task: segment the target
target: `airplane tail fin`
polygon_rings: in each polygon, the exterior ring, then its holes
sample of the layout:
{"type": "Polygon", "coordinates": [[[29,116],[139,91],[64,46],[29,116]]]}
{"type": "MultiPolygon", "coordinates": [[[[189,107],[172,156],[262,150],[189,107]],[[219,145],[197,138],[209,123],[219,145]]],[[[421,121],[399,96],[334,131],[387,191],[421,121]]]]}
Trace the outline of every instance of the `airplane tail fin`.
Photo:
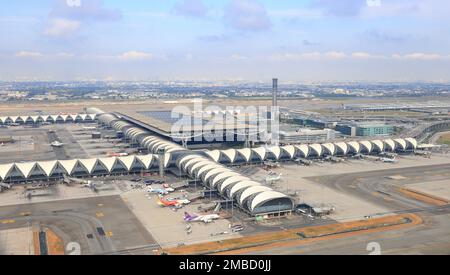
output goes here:
{"type": "Polygon", "coordinates": [[[184,219],[187,220],[191,219],[193,217],[187,212],[185,212],[184,215],[184,219]]]}

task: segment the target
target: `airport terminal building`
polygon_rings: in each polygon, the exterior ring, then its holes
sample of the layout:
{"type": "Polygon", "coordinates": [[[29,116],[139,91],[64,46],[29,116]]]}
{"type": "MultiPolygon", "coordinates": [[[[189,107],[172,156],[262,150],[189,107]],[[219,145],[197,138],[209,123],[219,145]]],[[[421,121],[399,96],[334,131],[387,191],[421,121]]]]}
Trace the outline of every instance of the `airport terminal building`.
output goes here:
{"type": "MultiPolygon", "coordinates": [[[[45,161],[39,162],[13,163],[0,165],[0,181],[7,183],[16,183],[59,179],[66,175],[73,177],[87,177],[135,174],[146,172],[157,172],[162,168],[167,169],[176,168],[183,172],[192,179],[200,183],[210,190],[215,190],[225,201],[234,201],[240,208],[251,216],[264,215],[283,215],[290,214],[295,206],[294,200],[287,195],[274,190],[268,186],[253,180],[228,167],[234,165],[263,163],[267,161],[284,161],[295,160],[299,158],[306,159],[322,158],[329,156],[346,156],[360,154],[379,154],[385,152],[413,152],[417,147],[417,141],[411,138],[324,143],[250,148],[219,150],[210,151],[206,150],[193,151],[189,150],[160,133],[156,133],[114,113],[107,113],[95,108],[87,108],[87,113],[68,116],[20,116],[24,122],[39,121],[47,121],[51,117],[56,124],[59,120],[64,123],[88,120],[94,120],[106,127],[113,129],[127,141],[136,145],[149,153],[144,155],[102,158],[45,161]]],[[[1,118],[3,122],[19,121],[16,117],[1,118]]]]}

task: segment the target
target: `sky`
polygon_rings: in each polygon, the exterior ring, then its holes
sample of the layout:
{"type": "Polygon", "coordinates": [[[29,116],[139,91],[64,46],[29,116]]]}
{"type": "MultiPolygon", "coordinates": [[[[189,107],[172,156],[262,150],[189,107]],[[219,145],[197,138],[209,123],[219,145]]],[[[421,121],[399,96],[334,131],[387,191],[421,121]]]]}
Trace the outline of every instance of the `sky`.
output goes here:
{"type": "Polygon", "coordinates": [[[450,1],[446,0],[132,0],[0,0],[0,81],[30,81],[127,80],[131,81],[176,80],[208,81],[221,80],[252,81],[268,81],[274,76],[285,82],[333,82],[338,81],[375,82],[450,82],[450,1]]]}

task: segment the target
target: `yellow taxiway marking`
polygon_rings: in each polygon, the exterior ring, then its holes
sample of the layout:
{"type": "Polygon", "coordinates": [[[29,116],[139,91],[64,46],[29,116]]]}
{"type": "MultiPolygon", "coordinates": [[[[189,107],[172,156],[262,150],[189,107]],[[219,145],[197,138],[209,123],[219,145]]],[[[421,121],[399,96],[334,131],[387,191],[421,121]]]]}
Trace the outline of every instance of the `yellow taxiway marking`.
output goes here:
{"type": "Polygon", "coordinates": [[[15,220],[2,220],[1,223],[4,224],[11,224],[15,223],[15,220]]]}
{"type": "Polygon", "coordinates": [[[31,214],[31,212],[23,212],[19,214],[22,216],[30,216],[31,214]]]}
{"type": "Polygon", "coordinates": [[[99,218],[104,217],[104,213],[100,212],[99,212],[97,213],[96,214],[97,218],[99,218]]]}

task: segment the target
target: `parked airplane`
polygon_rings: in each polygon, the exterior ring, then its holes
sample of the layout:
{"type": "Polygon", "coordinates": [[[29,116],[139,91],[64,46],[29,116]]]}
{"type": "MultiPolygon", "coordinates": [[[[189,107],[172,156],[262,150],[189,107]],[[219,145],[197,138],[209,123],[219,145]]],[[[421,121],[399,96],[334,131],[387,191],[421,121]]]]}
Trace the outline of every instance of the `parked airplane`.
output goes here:
{"type": "Polygon", "coordinates": [[[64,144],[58,141],[55,141],[51,143],[51,146],[54,147],[59,147],[57,148],[62,147],[64,146],[64,144]]]}
{"type": "Polygon", "coordinates": [[[199,215],[195,214],[191,215],[189,213],[185,212],[184,219],[184,221],[189,223],[192,222],[199,222],[210,223],[214,221],[215,220],[220,219],[220,216],[216,214],[203,215],[199,215]]]}
{"type": "Polygon", "coordinates": [[[111,153],[107,156],[112,157],[125,157],[130,155],[127,153],[111,153]]]}
{"type": "Polygon", "coordinates": [[[176,191],[172,188],[156,188],[158,189],[150,187],[146,190],[150,193],[162,195],[166,195],[170,193],[176,191]]]}
{"type": "Polygon", "coordinates": [[[175,207],[189,204],[191,203],[190,201],[186,199],[176,200],[172,200],[170,201],[165,199],[161,196],[159,196],[158,200],[158,204],[163,207],[169,207],[173,206],[175,207]]]}
{"type": "Polygon", "coordinates": [[[397,158],[382,158],[379,160],[381,160],[385,163],[396,163],[399,162],[395,159],[397,158]]]}
{"type": "Polygon", "coordinates": [[[65,175],[64,176],[64,182],[68,184],[73,183],[79,184],[83,186],[81,187],[86,187],[91,189],[95,189],[99,186],[104,185],[104,182],[100,181],[83,180],[83,179],[72,178],[65,175]]]}
{"type": "Polygon", "coordinates": [[[281,180],[282,174],[276,175],[278,174],[269,174],[266,178],[266,180],[265,178],[266,183],[271,183],[271,184],[281,180]]]}

